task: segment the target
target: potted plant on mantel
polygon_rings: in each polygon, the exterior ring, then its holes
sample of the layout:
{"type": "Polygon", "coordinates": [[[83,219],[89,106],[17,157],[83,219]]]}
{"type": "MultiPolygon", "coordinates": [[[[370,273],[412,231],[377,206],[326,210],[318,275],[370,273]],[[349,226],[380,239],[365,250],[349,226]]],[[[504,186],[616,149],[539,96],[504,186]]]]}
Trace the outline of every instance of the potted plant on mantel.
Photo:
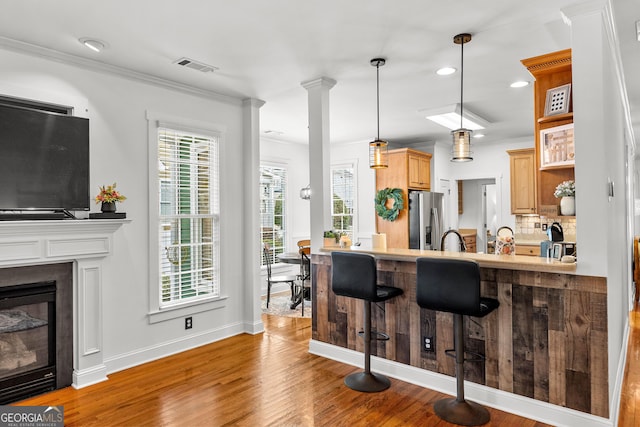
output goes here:
{"type": "Polygon", "coordinates": [[[116,190],[116,182],[111,185],[99,187],[99,194],[95,198],[96,204],[101,203],[101,211],[104,213],[112,213],[116,211],[116,202],[123,202],[127,198],[116,190]]]}
{"type": "Polygon", "coordinates": [[[571,216],[575,215],[575,182],[572,180],[567,180],[559,184],[556,188],[554,194],[555,198],[560,198],[560,209],[561,215],[566,216],[571,216]]]}

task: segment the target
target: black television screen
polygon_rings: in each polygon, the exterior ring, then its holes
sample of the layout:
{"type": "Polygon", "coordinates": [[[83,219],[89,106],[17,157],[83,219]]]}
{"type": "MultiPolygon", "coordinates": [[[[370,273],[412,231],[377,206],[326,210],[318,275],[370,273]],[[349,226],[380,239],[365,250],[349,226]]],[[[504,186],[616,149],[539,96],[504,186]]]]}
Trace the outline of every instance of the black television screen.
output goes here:
{"type": "Polygon", "coordinates": [[[90,197],[89,192],[89,119],[0,104],[0,172],[0,210],[52,210],[56,211],[89,210],[90,197]]]}

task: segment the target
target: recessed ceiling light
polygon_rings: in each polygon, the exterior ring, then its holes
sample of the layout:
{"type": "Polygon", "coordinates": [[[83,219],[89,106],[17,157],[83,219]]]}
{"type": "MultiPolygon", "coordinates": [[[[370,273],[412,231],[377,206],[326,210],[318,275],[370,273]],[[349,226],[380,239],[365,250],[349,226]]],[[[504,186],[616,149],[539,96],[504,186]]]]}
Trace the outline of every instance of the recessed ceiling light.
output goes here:
{"type": "Polygon", "coordinates": [[[473,134],[473,138],[475,139],[476,138],[481,138],[485,137],[485,135],[480,133],[475,133],[477,134],[473,134]]]}
{"type": "Polygon", "coordinates": [[[450,75],[456,72],[457,71],[456,68],[450,67],[445,67],[438,69],[436,72],[436,74],[444,76],[446,75],[450,75]]]}
{"type": "Polygon", "coordinates": [[[82,38],[78,41],[88,48],[98,53],[105,49],[108,45],[104,42],[96,39],[90,38],[84,37],[86,38],[82,38]]]}
{"type": "Polygon", "coordinates": [[[525,87],[529,85],[529,82],[527,81],[517,81],[512,83],[511,83],[510,87],[514,88],[518,88],[525,87]]]}

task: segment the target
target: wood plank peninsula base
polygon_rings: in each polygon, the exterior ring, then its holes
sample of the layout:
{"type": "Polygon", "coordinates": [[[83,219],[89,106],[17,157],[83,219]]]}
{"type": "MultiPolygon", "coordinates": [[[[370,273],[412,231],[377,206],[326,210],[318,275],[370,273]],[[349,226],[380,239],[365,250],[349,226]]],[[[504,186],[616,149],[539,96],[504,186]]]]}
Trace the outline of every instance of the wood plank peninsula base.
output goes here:
{"type": "MultiPolygon", "coordinates": [[[[475,259],[481,266],[482,295],[500,300],[500,307],[484,318],[464,318],[465,349],[485,355],[485,362],[465,363],[465,380],[491,388],[484,396],[496,395],[509,401],[508,395],[497,390],[545,402],[541,409],[539,404],[519,398],[529,409],[533,418],[550,420],[549,413],[559,412],[562,419],[566,407],[586,414],[577,416],[593,420],[589,414],[606,419],[591,425],[608,425],[607,295],[606,278],[575,275],[575,266],[533,257],[390,249],[386,251],[363,251],[377,255],[378,281],[382,284],[402,288],[405,294],[372,308],[372,329],[387,333],[391,340],[372,343],[372,355],[381,359],[380,363],[391,361],[391,370],[399,363],[410,366],[416,378],[424,370],[453,377],[445,379],[453,385],[455,376],[454,359],[445,355],[445,350],[453,348],[453,315],[420,308],[416,302],[416,256],[438,256],[475,259]],[[432,338],[432,351],[424,349],[424,337],[432,338]]],[[[328,248],[312,255],[313,311],[311,353],[324,346],[339,352],[340,348],[363,352],[363,342],[356,333],[363,328],[363,308],[351,299],[337,296],[331,290],[331,259],[328,248]]],[[[492,396],[485,399],[487,404],[498,405],[492,396]]],[[[527,409],[518,408],[517,413],[526,413],[527,409]]]]}

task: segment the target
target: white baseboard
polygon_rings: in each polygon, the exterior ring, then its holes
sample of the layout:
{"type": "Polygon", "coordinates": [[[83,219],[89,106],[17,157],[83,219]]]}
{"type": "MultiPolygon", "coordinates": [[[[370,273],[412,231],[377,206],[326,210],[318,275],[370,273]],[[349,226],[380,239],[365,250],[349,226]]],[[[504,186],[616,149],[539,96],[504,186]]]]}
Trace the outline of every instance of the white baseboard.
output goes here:
{"type": "MultiPolygon", "coordinates": [[[[105,360],[106,370],[109,374],[165,357],[208,344],[243,333],[257,333],[252,330],[248,331],[245,323],[239,322],[238,323],[230,324],[220,328],[210,330],[169,341],[115,356],[105,360]]],[[[261,327],[257,324],[251,329],[257,329],[261,327]]]]}
{"type": "MultiPolygon", "coordinates": [[[[503,411],[556,426],[605,427],[614,427],[612,420],[603,418],[518,395],[471,382],[465,381],[465,397],[472,401],[503,411]]],[[[456,395],[456,378],[396,362],[372,356],[371,361],[371,370],[402,381],[441,392],[450,395],[456,395]]],[[[355,351],[315,340],[311,340],[309,344],[309,352],[313,354],[355,366],[363,367],[363,354],[355,351]]]]}
{"type": "Polygon", "coordinates": [[[610,411],[611,417],[614,422],[613,425],[618,425],[619,412],[620,408],[620,399],[624,377],[627,356],[628,342],[630,331],[629,316],[627,316],[623,336],[622,350],[620,352],[620,356],[616,373],[616,380],[612,391],[613,395],[613,399],[610,399],[610,411]]]}
{"type": "Polygon", "coordinates": [[[107,380],[107,367],[103,364],[97,365],[87,369],[81,370],[74,370],[72,376],[72,386],[77,389],[83,388],[103,381],[107,380]]]}
{"type": "Polygon", "coordinates": [[[244,331],[247,333],[252,335],[256,335],[264,332],[264,325],[262,321],[257,321],[253,323],[249,323],[245,322],[244,331]]]}

